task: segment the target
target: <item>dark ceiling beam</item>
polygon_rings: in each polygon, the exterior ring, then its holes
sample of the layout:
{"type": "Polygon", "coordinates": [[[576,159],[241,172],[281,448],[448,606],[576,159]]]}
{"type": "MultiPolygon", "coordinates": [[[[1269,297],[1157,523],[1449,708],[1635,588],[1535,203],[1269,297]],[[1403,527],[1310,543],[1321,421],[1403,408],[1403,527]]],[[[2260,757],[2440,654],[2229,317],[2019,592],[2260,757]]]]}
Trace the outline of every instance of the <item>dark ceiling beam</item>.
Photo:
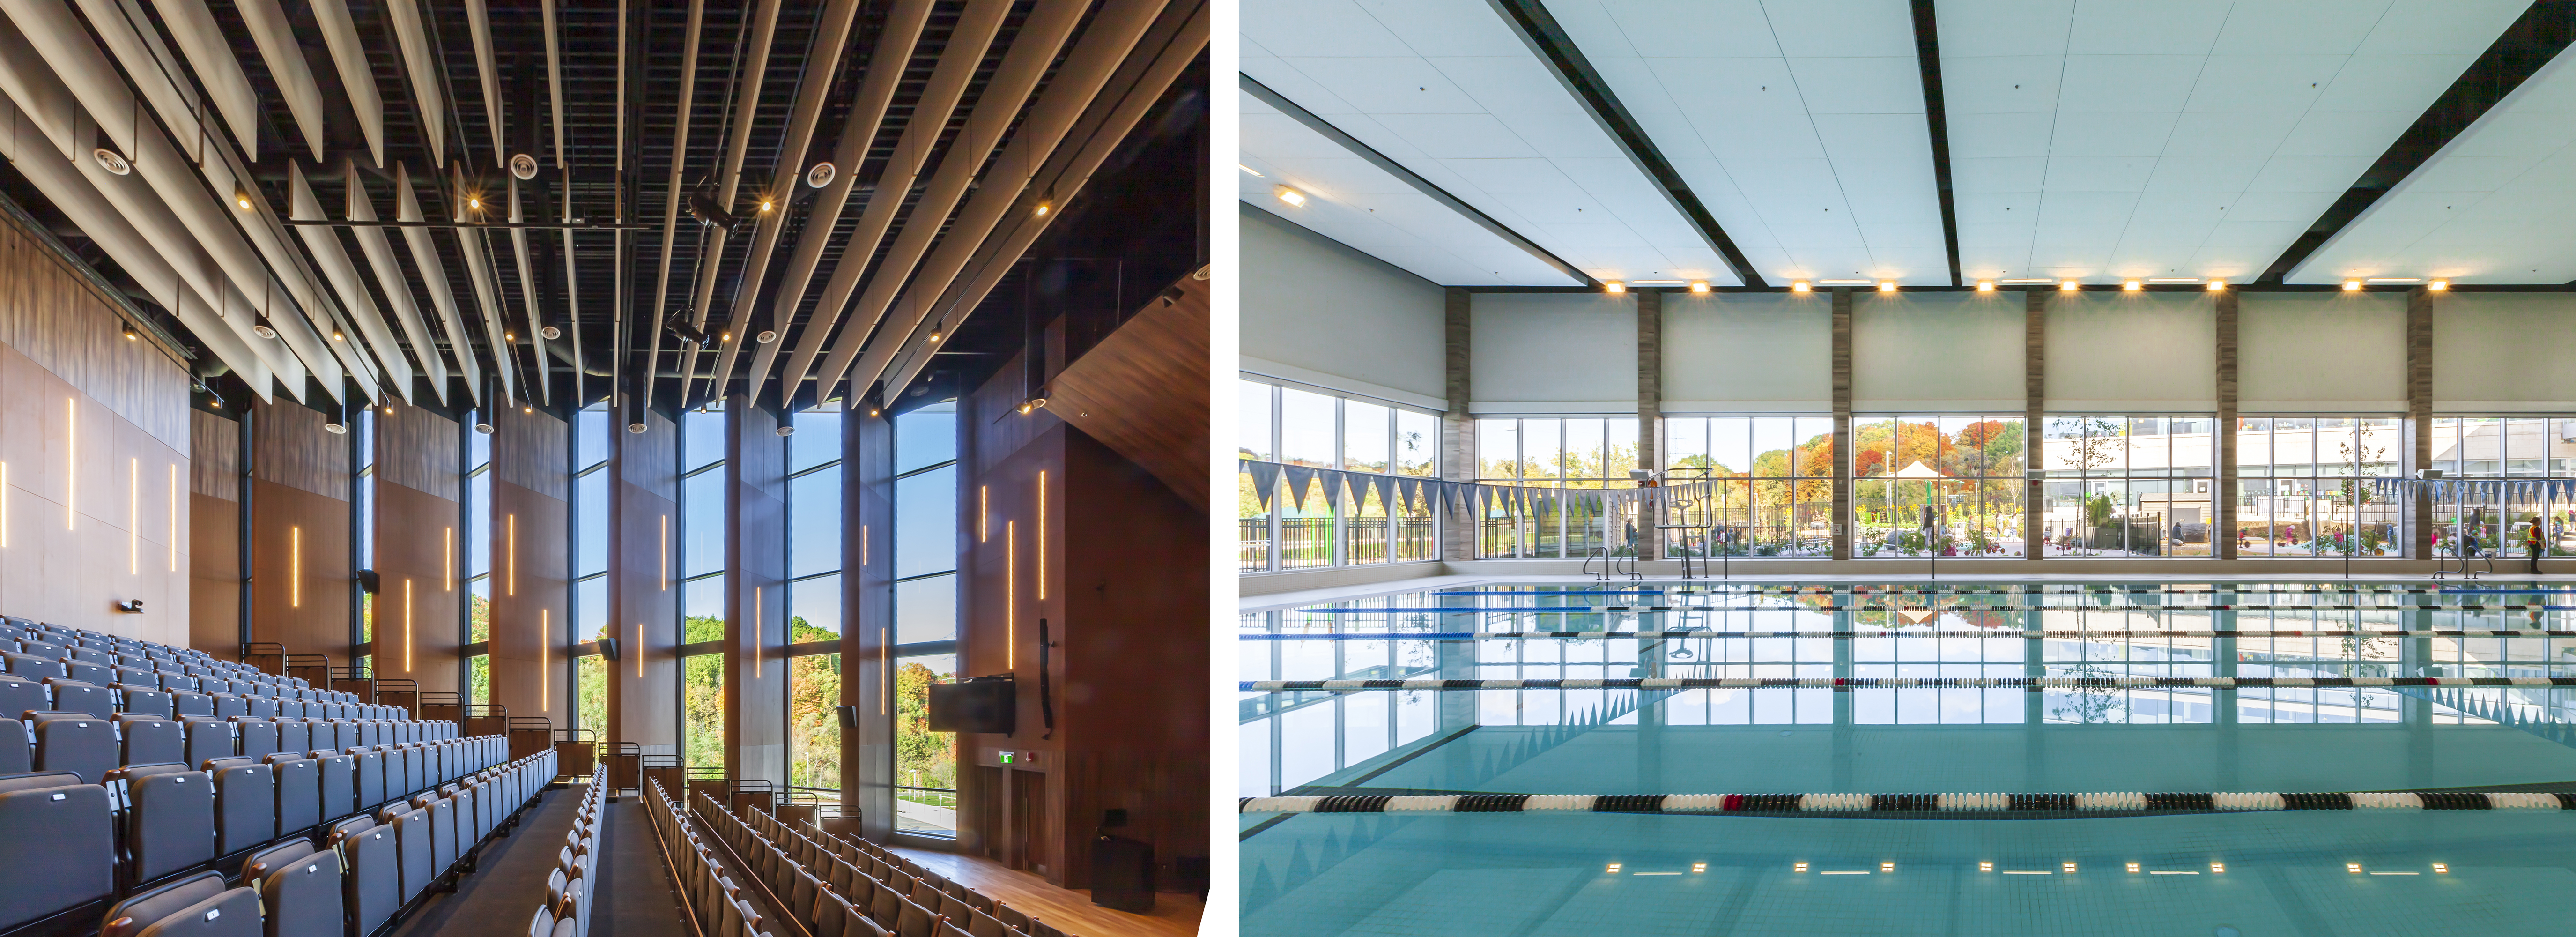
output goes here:
{"type": "Polygon", "coordinates": [[[1531,50],[1550,66],[1565,87],[1632,160],[1693,225],[1747,287],[1767,285],[1679,174],[1539,0],[1488,0],[1531,50]]]}
{"type": "Polygon", "coordinates": [[[2576,0],[2540,0],[2524,11],[2458,79],[2260,276],[2258,283],[2278,283],[2393,188],[2576,40],[2576,0]]]}
{"type": "Polygon", "coordinates": [[[1586,289],[1598,289],[1600,283],[1578,268],[1363,142],[1247,75],[1239,75],[1239,82],[1242,89],[1427,196],[1579,283],[1586,289]]]}
{"type": "Polygon", "coordinates": [[[1951,283],[1954,287],[1963,285],[1949,148],[1947,139],[1946,116],[1934,0],[1911,0],[1911,12],[1924,100],[1926,120],[1951,283]]]}

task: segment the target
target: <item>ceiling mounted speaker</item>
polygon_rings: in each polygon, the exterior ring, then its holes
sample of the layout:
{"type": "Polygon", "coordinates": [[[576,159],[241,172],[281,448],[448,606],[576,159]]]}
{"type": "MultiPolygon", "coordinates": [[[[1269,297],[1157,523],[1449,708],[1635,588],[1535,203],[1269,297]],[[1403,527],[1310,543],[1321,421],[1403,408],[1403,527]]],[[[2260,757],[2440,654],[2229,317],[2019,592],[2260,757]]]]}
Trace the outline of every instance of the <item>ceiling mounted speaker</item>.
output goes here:
{"type": "Polygon", "coordinates": [[[776,434],[782,437],[794,435],[795,427],[791,425],[783,425],[776,428],[776,434]]]}
{"type": "Polygon", "coordinates": [[[831,184],[837,176],[837,166],[827,161],[817,163],[810,168],[805,178],[809,187],[820,189],[831,184]]]}
{"type": "Polygon", "coordinates": [[[755,339],[760,344],[770,344],[776,340],[778,333],[773,330],[764,330],[756,334],[755,339]]]}
{"type": "Polygon", "coordinates": [[[476,432],[488,435],[494,433],[495,430],[493,424],[486,422],[478,422],[472,427],[476,432]]]}
{"type": "Polygon", "coordinates": [[[550,340],[555,340],[561,337],[561,331],[557,326],[548,325],[543,327],[539,330],[543,338],[550,340]]]}
{"type": "Polygon", "coordinates": [[[334,434],[345,434],[348,430],[345,424],[337,422],[327,422],[323,428],[328,432],[334,434]]]}
{"type": "Polygon", "coordinates": [[[114,151],[101,147],[93,150],[93,157],[99,166],[114,175],[125,176],[131,172],[131,164],[123,157],[114,151]]]}
{"type": "Polygon", "coordinates": [[[508,162],[508,167],[513,176],[523,181],[533,179],[539,168],[537,160],[528,154],[522,153],[511,156],[508,162]]]}
{"type": "Polygon", "coordinates": [[[630,423],[628,427],[629,434],[642,434],[646,432],[648,428],[647,424],[641,421],[630,423]]]}

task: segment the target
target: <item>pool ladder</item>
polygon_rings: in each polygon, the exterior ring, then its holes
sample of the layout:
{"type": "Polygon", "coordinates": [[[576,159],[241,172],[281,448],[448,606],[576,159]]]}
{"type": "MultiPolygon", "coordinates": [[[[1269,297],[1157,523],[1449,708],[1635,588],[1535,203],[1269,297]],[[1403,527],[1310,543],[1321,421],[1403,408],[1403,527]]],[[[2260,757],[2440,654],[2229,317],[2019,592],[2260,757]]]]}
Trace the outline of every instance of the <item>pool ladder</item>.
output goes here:
{"type": "Polygon", "coordinates": [[[1624,565],[1620,563],[1620,557],[1611,554],[1606,546],[1593,548],[1586,556],[1582,572],[1595,578],[1597,582],[1606,583],[1615,575],[1623,574],[1633,580],[1644,580],[1635,555],[1631,554],[1624,565]],[[1597,571],[1591,567],[1595,559],[1603,560],[1603,568],[1597,571]]]}

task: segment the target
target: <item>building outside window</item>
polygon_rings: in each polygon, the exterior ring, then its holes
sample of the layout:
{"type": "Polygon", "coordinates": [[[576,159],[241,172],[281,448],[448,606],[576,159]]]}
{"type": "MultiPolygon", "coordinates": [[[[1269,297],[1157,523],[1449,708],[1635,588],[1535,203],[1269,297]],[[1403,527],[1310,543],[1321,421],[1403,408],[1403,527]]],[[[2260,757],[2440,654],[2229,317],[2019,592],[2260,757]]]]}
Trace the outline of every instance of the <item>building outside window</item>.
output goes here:
{"type": "MultiPolygon", "coordinates": [[[[1437,558],[1437,511],[1428,505],[1388,504],[1388,494],[1357,484],[1329,493],[1321,482],[1302,493],[1286,493],[1286,482],[1265,501],[1247,473],[1238,474],[1239,572],[1251,573],[1277,570],[1424,561],[1437,558]]],[[[1430,478],[1438,476],[1439,418],[1437,414],[1382,402],[1248,380],[1240,382],[1240,458],[1366,473],[1430,478]]]]}
{"type": "Polygon", "coordinates": [[[465,571],[468,585],[466,616],[466,704],[480,706],[490,699],[488,646],[490,627],[492,499],[491,450],[492,436],[469,428],[487,418],[483,414],[469,411],[464,419],[466,467],[464,517],[458,529],[467,551],[465,571]]]}
{"type": "Polygon", "coordinates": [[[1853,419],[1853,557],[1996,557],[2024,555],[2024,420],[2018,416],[1896,416],[1853,419]]]}
{"type": "Polygon", "coordinates": [[[2051,413],[2043,429],[2040,450],[2045,502],[2041,534],[2049,557],[2212,557],[2213,491],[2216,485],[2214,421],[2206,415],[2129,416],[2051,413]]]}
{"type": "MultiPolygon", "coordinates": [[[[606,466],[612,427],[604,400],[575,413],[571,450],[573,479],[570,513],[572,587],[569,632],[576,642],[591,642],[608,635],[608,565],[609,487],[612,477],[606,466]]],[[[606,729],[606,662],[599,653],[586,653],[574,657],[572,722],[568,728],[604,734],[606,729]]]]}
{"type": "Polygon", "coordinates": [[[926,722],[929,686],[956,680],[958,511],[957,418],[953,399],[894,416],[894,545],[896,831],[943,838],[955,836],[956,747],[954,733],[930,731],[926,722]]]}
{"type": "MultiPolygon", "coordinates": [[[[2441,416],[2432,420],[2432,466],[2449,477],[2531,479],[2576,477],[2576,419],[2557,417],[2441,416]]],[[[2462,537],[2474,537],[2481,552],[2521,558],[2528,555],[2526,536],[2531,525],[2539,523],[2546,556],[2576,555],[2576,503],[2507,492],[2504,496],[2438,501],[2434,507],[2434,528],[2426,540],[2444,556],[2456,555],[2462,537]]]]}
{"type": "Polygon", "coordinates": [[[2405,457],[2404,419],[2396,417],[2283,416],[2240,418],[2236,425],[2237,498],[2234,536],[2239,557],[2403,556],[2403,504],[2379,496],[2367,478],[2398,476],[2405,457]]]}
{"type": "MultiPolygon", "coordinates": [[[[1478,481],[1492,484],[1573,490],[1632,487],[1631,471],[1639,467],[1638,425],[1635,417],[1536,417],[1477,419],[1475,426],[1478,481]]],[[[1555,498],[1533,499],[1527,504],[1496,505],[1486,509],[1478,535],[1478,555],[1486,557],[1540,557],[1631,556],[1643,534],[1634,506],[1601,510],[1555,498]]]]}
{"type": "Polygon", "coordinates": [[[1686,528],[1665,531],[1665,556],[1746,556],[1827,557],[1832,553],[1833,419],[1828,415],[1669,417],[1662,420],[1665,437],[1665,485],[1681,485],[1708,479],[1719,482],[1706,495],[1671,495],[1656,505],[1663,518],[1653,526],[1686,528]]]}
{"type": "Polygon", "coordinates": [[[789,785],[816,793],[825,804],[837,803],[841,787],[839,725],[833,709],[841,702],[842,558],[842,413],[820,408],[789,415],[796,433],[787,438],[790,474],[786,507],[788,642],[787,718],[789,785]]]}
{"type": "MultiPolygon", "coordinates": [[[[377,527],[376,508],[376,410],[360,406],[350,426],[357,468],[354,477],[352,507],[355,522],[352,543],[352,569],[373,570],[375,563],[373,546],[377,527]]],[[[370,652],[351,660],[353,674],[370,672],[375,618],[375,594],[353,589],[352,597],[357,606],[357,642],[368,647],[370,652]]]]}
{"type": "Polygon", "coordinates": [[[726,583],[725,540],[730,520],[725,490],[724,465],[726,418],[718,403],[683,413],[679,424],[681,471],[678,531],[675,540],[680,556],[681,727],[681,761],[686,768],[721,770],[724,760],[724,592],[726,583]]]}

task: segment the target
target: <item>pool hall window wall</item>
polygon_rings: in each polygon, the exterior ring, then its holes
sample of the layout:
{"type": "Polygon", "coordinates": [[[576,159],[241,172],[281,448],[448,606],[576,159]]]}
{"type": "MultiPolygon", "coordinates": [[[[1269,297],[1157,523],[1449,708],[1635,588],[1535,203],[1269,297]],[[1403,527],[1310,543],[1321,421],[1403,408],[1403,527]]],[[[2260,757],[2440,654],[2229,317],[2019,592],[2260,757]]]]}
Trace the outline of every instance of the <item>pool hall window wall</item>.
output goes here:
{"type": "MultiPolygon", "coordinates": [[[[1318,481],[1299,493],[1282,476],[1267,493],[1260,490],[1251,471],[1238,472],[1238,571],[1244,573],[1429,561],[1437,558],[1439,511],[1388,496],[1389,488],[1349,482],[1337,487],[1318,481]]],[[[1238,453],[1242,459],[1378,475],[1432,478],[1439,476],[1439,414],[1365,397],[1247,377],[1238,383],[1238,453]]]]}

